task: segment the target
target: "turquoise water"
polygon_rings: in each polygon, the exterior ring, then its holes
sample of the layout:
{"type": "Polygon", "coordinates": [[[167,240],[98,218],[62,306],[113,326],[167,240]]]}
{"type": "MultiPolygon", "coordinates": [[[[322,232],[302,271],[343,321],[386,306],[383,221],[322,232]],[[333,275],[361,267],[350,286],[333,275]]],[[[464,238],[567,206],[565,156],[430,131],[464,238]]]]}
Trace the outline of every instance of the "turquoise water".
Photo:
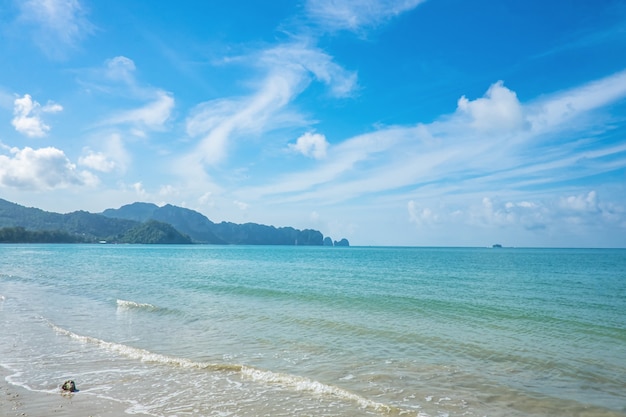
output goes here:
{"type": "Polygon", "coordinates": [[[626,250],[442,248],[358,248],[230,246],[0,245],[0,365],[10,370],[9,382],[34,390],[53,391],[66,379],[75,379],[82,395],[102,396],[123,403],[129,413],[142,412],[158,416],[352,416],[371,415],[446,416],[626,416],[626,250]]]}

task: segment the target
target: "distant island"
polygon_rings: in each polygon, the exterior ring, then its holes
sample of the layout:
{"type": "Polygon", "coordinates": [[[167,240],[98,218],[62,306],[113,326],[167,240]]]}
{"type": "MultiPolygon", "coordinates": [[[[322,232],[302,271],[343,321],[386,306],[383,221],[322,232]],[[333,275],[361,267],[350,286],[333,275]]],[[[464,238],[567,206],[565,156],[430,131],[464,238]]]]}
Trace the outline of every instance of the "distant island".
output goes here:
{"type": "Polygon", "coordinates": [[[36,208],[25,207],[0,198],[0,243],[124,243],[147,244],[220,244],[243,245],[293,245],[316,246],[350,246],[347,238],[335,241],[316,230],[310,229],[300,230],[289,227],[276,227],[253,223],[237,224],[229,222],[214,223],[205,216],[196,211],[171,205],[160,206],[150,203],[138,202],[123,206],[118,209],[108,209],[101,213],[92,213],[80,211],[64,214],[49,212],[36,208]]]}

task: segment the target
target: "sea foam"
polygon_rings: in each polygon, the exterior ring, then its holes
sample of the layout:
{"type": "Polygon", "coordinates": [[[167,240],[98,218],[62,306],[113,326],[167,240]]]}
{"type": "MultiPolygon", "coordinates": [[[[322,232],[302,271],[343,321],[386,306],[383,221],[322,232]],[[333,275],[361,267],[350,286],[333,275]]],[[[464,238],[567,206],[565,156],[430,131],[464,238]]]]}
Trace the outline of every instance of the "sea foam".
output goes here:
{"type": "Polygon", "coordinates": [[[117,304],[118,308],[125,309],[143,309],[151,311],[155,311],[160,309],[154,305],[147,303],[137,303],[139,302],[125,300],[117,299],[117,304]]]}
{"type": "Polygon", "coordinates": [[[81,335],[60,327],[48,321],[51,328],[59,334],[66,336],[83,343],[93,344],[110,352],[118,354],[134,360],[139,360],[143,362],[150,362],[184,368],[191,368],[212,370],[219,371],[240,371],[242,366],[238,365],[222,364],[206,362],[198,362],[187,359],[155,353],[147,350],[113,342],[108,342],[94,337],[81,335]]]}
{"type": "Polygon", "coordinates": [[[395,407],[383,404],[366,398],[339,387],[322,383],[305,377],[268,371],[245,365],[202,362],[152,352],[147,350],[113,342],[109,342],[90,336],[80,335],[56,325],[48,321],[49,326],[57,333],[83,343],[91,344],[115,354],[121,355],[130,359],[176,367],[238,373],[244,378],[257,382],[268,384],[277,384],[287,389],[302,392],[309,392],[319,396],[331,396],[339,399],[353,402],[364,408],[386,413],[402,412],[395,407]]]}
{"type": "Polygon", "coordinates": [[[255,381],[261,381],[267,383],[276,383],[293,390],[311,392],[318,395],[330,395],[341,399],[355,402],[361,407],[389,413],[395,409],[393,407],[373,401],[341,388],[323,383],[300,376],[285,374],[262,370],[246,366],[242,366],[241,371],[242,375],[255,381]]]}

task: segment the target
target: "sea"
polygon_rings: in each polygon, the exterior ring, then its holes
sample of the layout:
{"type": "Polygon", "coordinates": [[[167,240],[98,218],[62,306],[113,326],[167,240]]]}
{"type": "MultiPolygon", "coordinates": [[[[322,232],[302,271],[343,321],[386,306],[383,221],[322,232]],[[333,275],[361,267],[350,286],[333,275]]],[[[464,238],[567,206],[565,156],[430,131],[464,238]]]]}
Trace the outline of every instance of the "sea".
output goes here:
{"type": "Polygon", "coordinates": [[[476,416],[570,416],[593,417],[626,416],[626,249],[576,249],[272,246],[56,244],[4,244],[0,246],[0,362],[10,383],[33,391],[56,392],[65,380],[74,379],[80,394],[119,402],[126,413],[159,416],[403,416],[429,417],[476,416]]]}

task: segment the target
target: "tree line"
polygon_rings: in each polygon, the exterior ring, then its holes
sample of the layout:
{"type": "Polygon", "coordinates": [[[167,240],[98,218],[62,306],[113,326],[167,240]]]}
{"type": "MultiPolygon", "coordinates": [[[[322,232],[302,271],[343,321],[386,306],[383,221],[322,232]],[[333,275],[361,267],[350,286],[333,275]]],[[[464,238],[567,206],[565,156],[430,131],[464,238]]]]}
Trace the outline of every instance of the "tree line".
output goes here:
{"type": "Polygon", "coordinates": [[[22,227],[7,227],[3,228],[0,228],[0,243],[84,243],[87,241],[82,237],[77,235],[73,235],[63,231],[55,230],[38,230],[34,231],[28,230],[22,227]]]}

